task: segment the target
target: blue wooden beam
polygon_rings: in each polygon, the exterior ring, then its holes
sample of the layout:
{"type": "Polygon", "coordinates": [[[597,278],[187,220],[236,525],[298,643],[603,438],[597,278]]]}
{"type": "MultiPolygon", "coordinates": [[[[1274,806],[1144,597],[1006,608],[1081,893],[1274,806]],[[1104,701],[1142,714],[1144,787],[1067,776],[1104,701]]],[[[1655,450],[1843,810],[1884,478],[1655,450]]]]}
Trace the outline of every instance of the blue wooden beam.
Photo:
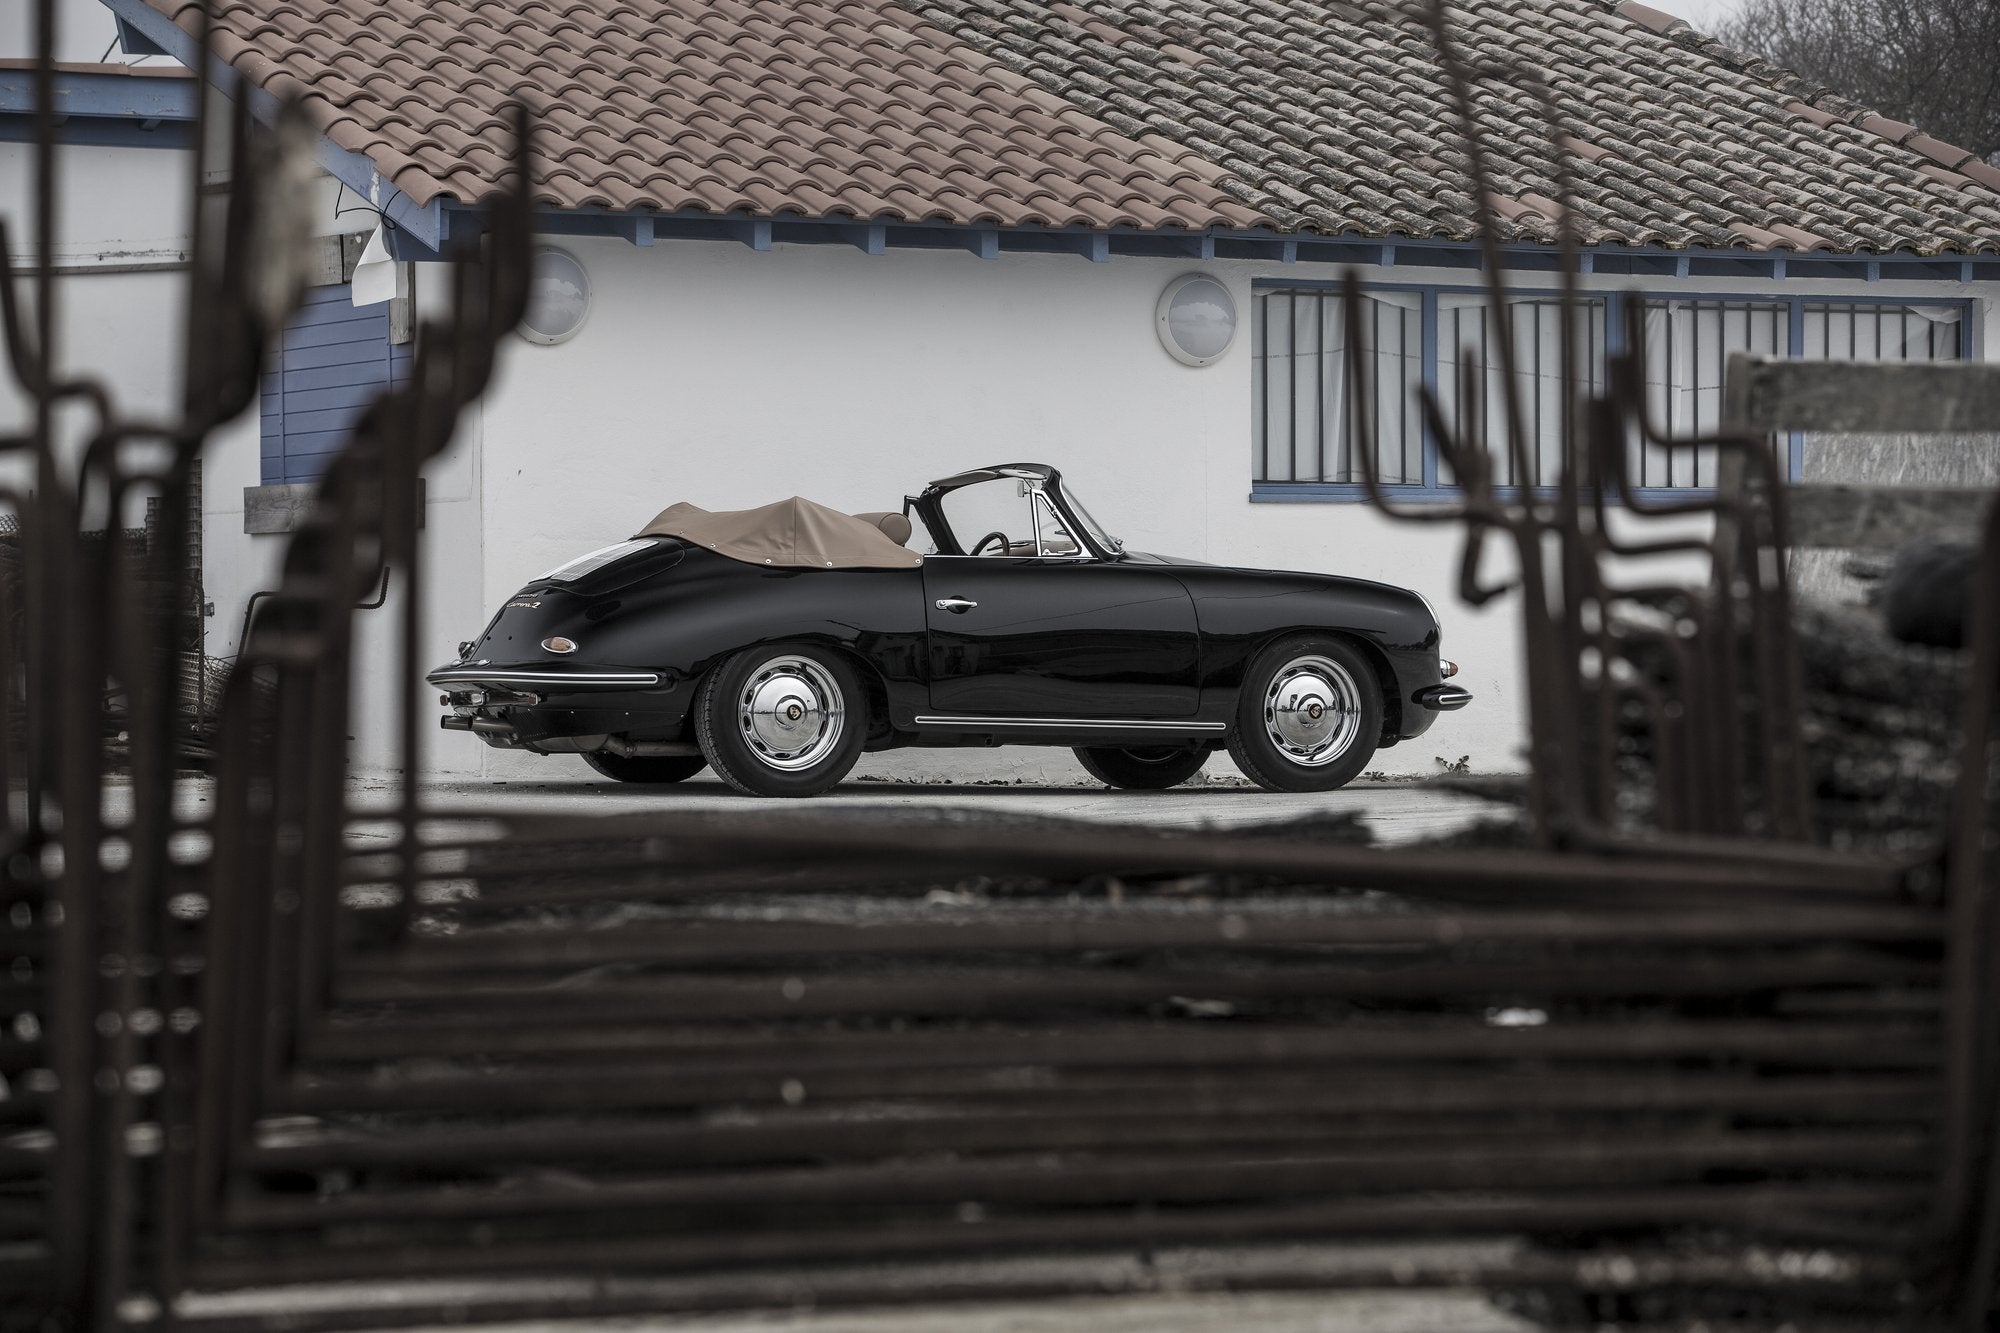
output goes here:
{"type": "Polygon", "coordinates": [[[626,238],[631,244],[641,247],[651,247],[654,242],[654,218],[652,214],[625,214],[620,221],[626,238]]]}
{"type": "Polygon", "coordinates": [[[988,260],[997,259],[1000,251],[999,236],[997,229],[986,227],[968,229],[966,248],[978,258],[988,260]]]}
{"type": "MultiPolygon", "coordinates": [[[[58,119],[80,118],[162,122],[192,122],[197,114],[197,89],[193,78],[58,70],[55,76],[55,111],[58,119]]],[[[0,115],[33,115],[35,108],[34,71],[27,69],[0,69],[0,115]]]]}

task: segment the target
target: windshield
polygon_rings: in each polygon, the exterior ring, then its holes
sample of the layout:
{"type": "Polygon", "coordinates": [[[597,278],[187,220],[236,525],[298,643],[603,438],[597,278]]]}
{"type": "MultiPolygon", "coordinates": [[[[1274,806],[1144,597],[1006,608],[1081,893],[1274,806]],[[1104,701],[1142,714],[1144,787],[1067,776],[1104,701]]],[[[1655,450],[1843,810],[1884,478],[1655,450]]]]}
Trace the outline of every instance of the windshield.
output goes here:
{"type": "Polygon", "coordinates": [[[629,554],[648,549],[656,543],[651,539],[634,539],[601,548],[574,559],[543,576],[540,581],[555,581],[572,582],[629,554]]]}
{"type": "Polygon", "coordinates": [[[957,487],[939,496],[938,506],[958,549],[964,554],[986,556],[1085,558],[1088,554],[1037,480],[1005,476],[957,487]]]}
{"type": "Polygon", "coordinates": [[[1070,509],[1086,530],[1086,534],[1102,548],[1109,551],[1123,552],[1123,542],[1111,536],[1086,508],[1068,486],[1063,485],[1062,494],[1070,509]]]}

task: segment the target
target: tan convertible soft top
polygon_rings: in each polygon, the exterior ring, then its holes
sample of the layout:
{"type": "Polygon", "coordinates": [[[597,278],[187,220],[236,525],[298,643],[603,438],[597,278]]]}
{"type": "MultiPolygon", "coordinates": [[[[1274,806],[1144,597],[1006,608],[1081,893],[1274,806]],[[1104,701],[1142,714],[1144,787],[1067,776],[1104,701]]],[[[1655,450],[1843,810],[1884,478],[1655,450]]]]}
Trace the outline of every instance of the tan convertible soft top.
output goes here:
{"type": "MultiPolygon", "coordinates": [[[[906,568],[921,565],[922,557],[899,544],[871,519],[849,515],[797,496],[757,508],[739,511],[707,511],[685,502],[672,505],[647,524],[636,536],[676,536],[745,563],[801,568],[906,568]]],[[[895,519],[905,534],[909,528],[899,515],[873,515],[873,519],[895,519]]]]}

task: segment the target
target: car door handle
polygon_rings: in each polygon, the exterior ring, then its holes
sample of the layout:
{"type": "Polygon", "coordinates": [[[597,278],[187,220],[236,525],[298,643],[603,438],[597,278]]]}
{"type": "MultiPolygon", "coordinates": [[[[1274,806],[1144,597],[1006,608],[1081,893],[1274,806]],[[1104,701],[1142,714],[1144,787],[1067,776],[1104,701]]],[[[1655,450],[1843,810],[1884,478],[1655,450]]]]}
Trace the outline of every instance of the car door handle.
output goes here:
{"type": "Polygon", "coordinates": [[[938,609],[960,614],[977,607],[978,602],[959,597],[938,598],[935,604],[938,609]]]}

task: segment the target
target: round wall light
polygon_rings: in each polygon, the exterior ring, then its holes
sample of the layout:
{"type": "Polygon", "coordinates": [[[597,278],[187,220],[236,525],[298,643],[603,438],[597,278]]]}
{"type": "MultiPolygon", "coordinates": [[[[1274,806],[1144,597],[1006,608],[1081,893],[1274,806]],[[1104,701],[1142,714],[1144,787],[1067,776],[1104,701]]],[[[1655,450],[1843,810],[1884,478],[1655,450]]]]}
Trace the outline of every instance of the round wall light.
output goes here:
{"type": "Polygon", "coordinates": [[[591,290],[588,276],[580,261],[567,252],[553,247],[537,247],[533,255],[527,308],[517,332],[532,343],[551,345],[567,341],[581,329],[591,307],[591,290]]]}
{"type": "Polygon", "coordinates": [[[1161,295],[1156,308],[1156,328],[1163,347],[1175,359],[1189,366],[1206,366],[1223,356],[1232,345],[1237,323],[1236,306],[1226,286],[1219,279],[1200,273],[1182,276],[1169,283],[1161,295]]]}

